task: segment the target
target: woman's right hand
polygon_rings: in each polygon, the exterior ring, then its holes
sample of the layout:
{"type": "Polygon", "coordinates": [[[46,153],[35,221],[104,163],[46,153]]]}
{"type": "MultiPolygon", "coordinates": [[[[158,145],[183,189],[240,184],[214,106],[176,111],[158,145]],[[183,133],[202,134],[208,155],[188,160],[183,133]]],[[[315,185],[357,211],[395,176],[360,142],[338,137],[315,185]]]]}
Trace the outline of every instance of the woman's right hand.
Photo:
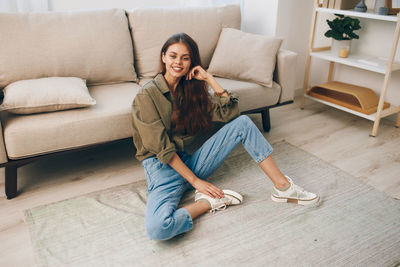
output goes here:
{"type": "Polygon", "coordinates": [[[224,194],[222,190],[210,183],[205,181],[198,178],[192,183],[192,186],[200,192],[205,194],[213,198],[223,198],[224,196],[224,194]]]}
{"type": "Polygon", "coordinates": [[[170,166],[175,170],[183,177],[196,189],[200,192],[205,194],[213,198],[220,198],[224,197],[224,194],[222,190],[208,182],[202,180],[195,175],[184,163],[179,156],[175,153],[174,154],[169,163],[170,166]]]}
{"type": "Polygon", "coordinates": [[[186,76],[186,80],[192,80],[192,78],[203,81],[207,81],[209,79],[214,77],[206,71],[199,65],[194,67],[190,70],[189,71],[186,76]]]}

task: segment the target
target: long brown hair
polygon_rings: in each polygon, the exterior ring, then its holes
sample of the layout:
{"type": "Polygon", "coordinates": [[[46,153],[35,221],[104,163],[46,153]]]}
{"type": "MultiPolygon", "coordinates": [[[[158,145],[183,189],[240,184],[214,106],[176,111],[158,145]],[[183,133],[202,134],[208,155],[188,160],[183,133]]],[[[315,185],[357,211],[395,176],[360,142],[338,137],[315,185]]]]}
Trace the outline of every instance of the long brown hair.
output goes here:
{"type": "MultiPolygon", "coordinates": [[[[194,135],[200,132],[205,132],[211,129],[212,124],[210,111],[211,107],[211,103],[210,96],[208,92],[208,86],[206,82],[194,79],[190,80],[186,80],[183,76],[173,93],[174,102],[171,122],[175,130],[183,134],[194,135]]],[[[182,43],[186,45],[189,51],[191,61],[190,70],[194,67],[199,65],[202,66],[198,47],[195,41],[188,35],[184,33],[179,33],[173,35],[166,41],[161,50],[160,60],[162,68],[162,74],[166,74],[166,69],[165,65],[162,61],[162,56],[165,55],[169,47],[170,46],[176,43],[182,43]]]]}

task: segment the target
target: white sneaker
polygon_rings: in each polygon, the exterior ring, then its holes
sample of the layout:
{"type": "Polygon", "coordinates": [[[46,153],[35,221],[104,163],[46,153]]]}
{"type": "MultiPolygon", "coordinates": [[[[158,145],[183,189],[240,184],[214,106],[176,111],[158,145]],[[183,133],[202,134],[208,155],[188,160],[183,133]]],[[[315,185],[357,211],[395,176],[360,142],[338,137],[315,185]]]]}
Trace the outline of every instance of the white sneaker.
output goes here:
{"type": "Polygon", "coordinates": [[[202,200],[204,201],[204,200],[210,204],[210,212],[214,212],[218,210],[223,210],[227,208],[227,206],[232,205],[238,205],[242,203],[243,199],[242,195],[234,191],[230,190],[222,190],[224,193],[224,197],[220,199],[216,198],[213,198],[207,195],[196,190],[195,195],[195,202],[202,200]]]}
{"type": "Polygon", "coordinates": [[[287,176],[285,176],[289,181],[290,182],[290,186],[287,190],[283,191],[278,190],[274,187],[273,191],[271,194],[271,199],[276,202],[282,202],[295,203],[301,205],[310,205],[318,202],[319,200],[319,196],[313,193],[306,191],[298,185],[294,184],[291,178],[287,176]]]}

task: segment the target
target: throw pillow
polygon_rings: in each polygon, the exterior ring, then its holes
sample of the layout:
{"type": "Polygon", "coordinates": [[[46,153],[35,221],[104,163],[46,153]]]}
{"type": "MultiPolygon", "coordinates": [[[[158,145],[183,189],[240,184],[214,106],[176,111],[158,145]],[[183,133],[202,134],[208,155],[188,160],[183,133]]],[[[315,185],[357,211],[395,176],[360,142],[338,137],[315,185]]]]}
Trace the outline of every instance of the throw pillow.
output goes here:
{"type": "Polygon", "coordinates": [[[213,56],[209,67],[208,72],[217,76],[232,79],[253,82],[264,86],[271,87],[276,60],[277,53],[282,43],[282,39],[278,38],[242,32],[242,31],[230,28],[224,28],[221,33],[213,56]]]}
{"type": "Polygon", "coordinates": [[[10,84],[4,89],[4,99],[2,105],[0,106],[0,110],[5,110],[12,113],[19,114],[28,114],[46,112],[91,106],[96,104],[96,102],[90,95],[86,85],[86,81],[80,78],[70,77],[52,77],[48,78],[44,78],[18,81],[10,84]]]}

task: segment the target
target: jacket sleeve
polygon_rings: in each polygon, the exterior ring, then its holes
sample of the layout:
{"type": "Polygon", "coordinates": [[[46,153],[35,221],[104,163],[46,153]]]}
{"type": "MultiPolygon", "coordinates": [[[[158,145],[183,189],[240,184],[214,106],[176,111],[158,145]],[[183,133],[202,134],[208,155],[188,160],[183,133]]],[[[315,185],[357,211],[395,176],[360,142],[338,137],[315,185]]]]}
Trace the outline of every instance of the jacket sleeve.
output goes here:
{"type": "Polygon", "coordinates": [[[238,96],[230,92],[228,97],[222,96],[212,97],[213,110],[212,111],[212,120],[215,122],[223,122],[225,123],[230,121],[238,116],[239,116],[238,99],[239,101],[238,96]]]}
{"type": "Polygon", "coordinates": [[[139,137],[143,147],[150,152],[156,155],[156,156],[163,164],[167,164],[177,150],[175,144],[169,139],[168,133],[152,100],[148,94],[138,93],[135,98],[132,105],[132,119],[133,127],[136,128],[139,137]]]}

